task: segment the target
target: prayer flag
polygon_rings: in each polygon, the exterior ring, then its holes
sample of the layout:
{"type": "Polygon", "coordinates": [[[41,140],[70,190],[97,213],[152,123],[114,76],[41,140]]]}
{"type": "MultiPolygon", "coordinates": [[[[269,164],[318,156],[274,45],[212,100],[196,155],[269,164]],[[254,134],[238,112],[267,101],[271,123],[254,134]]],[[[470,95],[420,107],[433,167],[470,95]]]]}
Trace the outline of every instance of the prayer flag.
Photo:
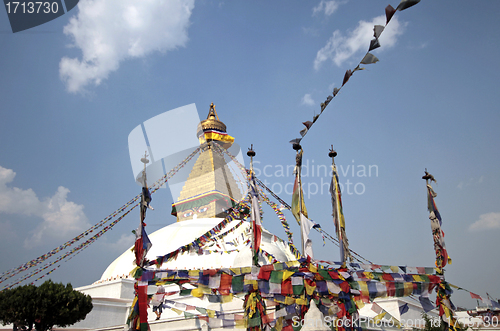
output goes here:
{"type": "Polygon", "coordinates": [[[420,0],[402,0],[396,9],[397,10],[401,11],[411,7],[420,2],[420,0]]]}
{"type": "Polygon", "coordinates": [[[372,64],[377,62],[380,60],[377,57],[370,53],[367,53],[361,61],[360,63],[365,64],[372,64]]]}
{"type": "Polygon", "coordinates": [[[309,238],[309,234],[311,229],[312,229],[315,224],[307,218],[302,214],[300,216],[300,220],[301,230],[303,238],[303,254],[304,256],[308,256],[312,259],[314,259],[313,253],[312,242],[309,238]]]}
{"type": "Polygon", "coordinates": [[[348,246],[348,241],[346,236],[345,225],[345,221],[343,213],[341,195],[341,191],[336,167],[334,163],[332,165],[332,179],[330,187],[330,191],[332,203],[332,208],[333,212],[332,215],[336,230],[338,240],[339,240],[341,256],[341,260],[343,263],[351,259],[351,255],[348,246]]]}
{"type": "Polygon", "coordinates": [[[375,25],[374,28],[374,36],[377,40],[385,28],[384,26],[380,25],[375,25]]]}
{"type": "Polygon", "coordinates": [[[253,246],[254,262],[257,266],[258,262],[258,254],[261,241],[261,234],[262,230],[261,225],[260,211],[257,188],[253,171],[251,172],[250,191],[252,206],[251,216],[252,222],[254,235],[253,246]]]}
{"type": "Polygon", "coordinates": [[[399,307],[400,316],[401,315],[402,315],[407,312],[408,312],[409,308],[408,304],[406,302],[405,304],[399,307]]]}
{"type": "Polygon", "coordinates": [[[386,18],[386,25],[387,25],[395,13],[397,11],[390,5],[389,5],[385,8],[386,18]]]}
{"type": "Polygon", "coordinates": [[[206,141],[207,140],[214,140],[226,142],[234,142],[234,138],[223,131],[215,129],[209,129],[207,130],[203,130],[203,134],[200,138],[204,137],[206,141]]]}
{"type": "Polygon", "coordinates": [[[300,150],[297,155],[297,164],[295,168],[295,180],[293,188],[292,203],[292,213],[296,219],[300,225],[300,215],[302,212],[307,218],[307,210],[304,203],[303,194],[300,176],[302,159],[302,155],[303,151],[300,150]]]}
{"type": "Polygon", "coordinates": [[[434,241],[434,247],[436,255],[436,266],[441,269],[448,263],[451,263],[451,258],[449,258],[446,248],[444,240],[444,233],[441,228],[442,221],[441,216],[434,201],[434,199],[437,195],[432,188],[430,184],[427,184],[428,192],[428,209],[430,213],[429,218],[431,221],[431,228],[434,241]]]}
{"type": "Polygon", "coordinates": [[[420,297],[419,295],[419,300],[425,313],[426,313],[434,309],[435,308],[433,304],[431,302],[429,298],[422,295],[420,297]]]}

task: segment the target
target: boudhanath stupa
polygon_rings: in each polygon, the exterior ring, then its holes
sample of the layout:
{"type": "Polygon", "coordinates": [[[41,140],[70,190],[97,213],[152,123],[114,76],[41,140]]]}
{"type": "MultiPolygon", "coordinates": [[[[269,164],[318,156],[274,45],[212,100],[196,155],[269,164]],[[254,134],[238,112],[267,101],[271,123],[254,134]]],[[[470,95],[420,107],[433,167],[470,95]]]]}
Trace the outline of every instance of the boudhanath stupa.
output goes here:
{"type": "MultiPolygon", "coordinates": [[[[200,122],[196,134],[200,141],[200,151],[177,200],[172,206],[172,214],[178,218],[176,222],[149,234],[152,247],[147,253],[147,259],[152,261],[191,243],[216,227],[228,216],[228,211],[246,196],[247,183],[238,183],[224,156],[217,152],[217,146],[228,149],[234,139],[227,134],[226,126],[219,118],[213,103],[206,119],[200,122]]],[[[260,247],[263,254],[258,255],[258,267],[256,267],[252,247],[253,233],[252,224],[249,217],[234,217],[206,245],[182,251],[173,258],[167,259],[156,268],[189,274],[193,271],[196,279],[199,270],[216,270],[234,274],[236,270],[245,274],[245,287],[248,279],[260,279],[259,269],[272,268],[277,265],[298,267],[299,252],[286,241],[262,228],[260,247]]],[[[150,282],[146,292],[153,297],[161,285],[167,294],[165,298],[165,307],[160,317],[153,312],[151,302],[148,308],[148,321],[150,330],[223,330],[244,328],[241,319],[245,319],[245,295],[231,295],[231,300],[214,300],[212,295],[193,295],[195,287],[190,284],[170,284],[161,281],[156,284],[150,282]]],[[[127,330],[131,327],[126,323],[133,309],[135,280],[131,273],[135,266],[135,256],[132,249],[128,249],[111,263],[104,271],[100,279],[90,285],[76,289],[93,297],[94,308],[85,319],[69,328],[76,330],[127,330]]],[[[405,319],[421,320],[422,306],[416,301],[400,297],[377,298],[359,310],[359,315],[368,318],[376,317],[376,311],[381,309],[401,321],[400,307],[406,304],[405,319]]],[[[311,299],[310,308],[303,320],[303,330],[330,330],[324,324],[325,316],[311,299]]],[[[278,316],[284,309],[265,297],[267,313],[278,316]]],[[[211,277],[207,284],[209,288],[215,289],[222,284],[220,278],[211,277]]],[[[340,288],[330,281],[327,293],[341,293],[340,288]]],[[[168,278],[168,271],[158,276],[168,278]]],[[[370,329],[381,329],[374,324],[370,329]]],[[[424,325],[411,325],[416,328],[424,325]]],[[[269,324],[266,329],[272,330],[269,324]]],[[[152,264],[149,268],[155,269],[152,264]]]]}
{"type": "MultiPolygon", "coordinates": [[[[148,235],[152,245],[147,257],[161,256],[191,242],[205,233],[221,222],[232,202],[240,200],[243,194],[226,162],[222,156],[216,153],[207,145],[207,141],[202,141],[203,146],[177,201],[173,206],[176,211],[177,222],[164,227],[148,235]]],[[[130,248],[108,266],[102,275],[101,279],[90,285],[77,289],[92,296],[94,308],[84,321],[75,324],[73,328],[108,329],[112,326],[123,330],[133,298],[133,287],[135,280],[129,275],[134,266],[135,256],[130,248]]],[[[183,270],[196,269],[220,269],[252,266],[252,253],[248,243],[251,238],[251,223],[236,219],[225,226],[228,231],[233,230],[230,234],[215,242],[201,254],[197,252],[189,252],[179,255],[176,259],[163,264],[162,268],[183,270]]],[[[156,316],[150,308],[149,313],[151,330],[199,330],[204,328],[197,320],[187,320],[169,309],[164,309],[160,319],[156,321],[156,316]]],[[[268,231],[263,229],[262,233],[261,248],[281,262],[293,261],[297,259],[286,243],[268,231]]],[[[230,303],[221,304],[186,296],[173,295],[168,298],[178,303],[217,310],[242,313],[243,300],[234,300],[230,303]]],[[[219,119],[214,105],[211,105],[207,119],[200,122],[198,135],[204,131],[215,130],[220,134],[226,133],[226,125],[219,119]]],[[[232,143],[227,139],[221,140],[212,134],[210,141],[215,141],[227,149],[232,143]]],[[[258,261],[262,265],[270,264],[269,260],[261,256],[258,261]]],[[[166,286],[166,292],[175,290],[166,286]]],[[[215,330],[213,324],[209,330],[215,330]]]]}

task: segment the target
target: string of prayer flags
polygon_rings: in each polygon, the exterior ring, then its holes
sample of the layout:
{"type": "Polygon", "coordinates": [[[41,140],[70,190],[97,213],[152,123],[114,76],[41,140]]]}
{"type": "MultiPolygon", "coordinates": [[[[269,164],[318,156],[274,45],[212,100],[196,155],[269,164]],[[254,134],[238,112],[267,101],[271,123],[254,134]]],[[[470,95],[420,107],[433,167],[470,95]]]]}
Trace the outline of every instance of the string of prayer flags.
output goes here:
{"type": "MultiPolygon", "coordinates": [[[[278,206],[274,203],[272,203],[262,191],[259,191],[259,195],[266,203],[270,204],[273,209],[276,213],[280,219],[284,227],[287,234],[289,240],[288,245],[289,247],[296,257],[300,257],[300,254],[296,248],[293,243],[292,236],[289,226],[283,214],[278,206]]],[[[250,180],[250,173],[230,152],[225,149],[223,149],[216,144],[212,147],[220,156],[226,155],[239,167],[243,174],[246,174],[248,180],[250,180]]],[[[275,199],[281,203],[283,207],[292,211],[292,207],[289,205],[271,190],[261,181],[255,177],[255,179],[258,185],[270,193],[275,199]]],[[[325,236],[336,245],[339,245],[338,240],[327,233],[318,226],[312,227],[322,234],[324,240],[325,236]]],[[[367,261],[368,263],[372,263],[370,261],[364,258],[353,250],[349,249],[350,254],[358,257],[362,260],[367,261]]],[[[301,138],[292,140],[300,143],[301,138]]],[[[335,94],[335,88],[334,91],[335,94]]]]}
{"type": "MultiPolygon", "coordinates": [[[[362,64],[373,64],[379,61],[379,59],[369,52],[380,47],[379,38],[385,28],[385,26],[379,25],[374,25],[374,39],[371,39],[368,51],[358,65],[353,70],[349,69],[346,71],[340,88],[334,87],[332,95],[328,96],[325,101],[320,104],[321,113],[313,116],[313,121],[303,122],[306,127],[300,131],[301,138],[296,138],[291,140],[290,143],[297,144],[303,139],[310,129],[313,123],[315,123],[324,110],[333,98],[339,93],[341,88],[347,83],[354,72],[365,69],[359,65],[362,64]],[[307,125],[304,123],[311,123],[311,125],[307,125]]],[[[386,21],[386,27],[394,15],[398,11],[402,11],[413,6],[421,0],[402,0],[395,10],[390,4],[385,9],[386,21]]]]}
{"type": "MultiPolygon", "coordinates": [[[[148,279],[148,285],[155,285],[172,283],[185,285],[190,284],[194,289],[185,291],[181,290],[181,295],[190,295],[200,298],[204,298],[213,303],[223,303],[232,301],[236,297],[246,296],[245,307],[247,315],[254,326],[267,324],[280,323],[286,324],[294,316],[304,316],[312,299],[325,314],[336,314],[338,318],[348,317],[357,311],[357,307],[378,297],[400,297],[412,295],[428,296],[432,289],[441,283],[441,278],[435,275],[391,273],[377,272],[354,272],[344,267],[336,269],[324,267],[304,258],[297,261],[279,262],[268,265],[225,269],[191,270],[146,270],[141,276],[142,281],[148,279]],[[274,311],[263,310],[264,306],[269,307],[276,307],[274,311]],[[363,276],[366,280],[360,280],[363,276]]],[[[186,305],[171,304],[173,308],[183,311],[188,310],[186,305]]],[[[415,271],[424,271],[424,267],[409,267],[415,271]]],[[[195,307],[197,311],[207,315],[206,310],[195,307]]],[[[211,315],[230,320],[216,312],[211,315]]],[[[373,265],[373,269],[383,269],[380,265],[373,265]]],[[[404,312],[405,307],[400,307],[400,312],[404,312]]]]}
{"type": "MultiPolygon", "coordinates": [[[[48,263],[44,266],[30,273],[10,284],[6,286],[2,289],[9,289],[36,275],[57,263],[69,257],[71,257],[77,254],[94,242],[119,222],[126,216],[135,208],[140,204],[137,203],[131,208],[126,212],[114,221],[93,236],[81,244],[62,255],[52,262],[48,263]]],[[[47,275],[44,275],[36,280],[39,280],[47,275]]],[[[60,266],[59,264],[55,269],[59,268],[60,266]]],[[[66,262],[70,259],[63,261],[66,262]]]]}
{"type": "MultiPolygon", "coordinates": [[[[67,258],[71,259],[75,255],[79,253],[93,243],[105,233],[110,230],[127,215],[140,204],[139,200],[141,199],[142,193],[135,197],[119,208],[102,220],[72,239],[44,254],[15,268],[8,270],[0,275],[0,283],[5,281],[20,273],[35,267],[68,248],[83,238],[93,233],[98,229],[102,227],[102,229],[80,245],[68,251],[54,261],[47,264],[43,267],[22,277],[14,282],[6,286],[2,289],[9,289],[38,274],[42,271],[59,262],[67,258]],[[104,225],[111,221],[107,226],[104,225]]],[[[202,148],[198,147],[189,155],[170,171],[152,185],[150,189],[150,194],[154,193],[192,159],[202,148]]],[[[36,281],[44,277],[43,276],[36,279],[36,281]]]]}
{"type": "Polygon", "coordinates": [[[234,207],[229,210],[229,215],[225,217],[222,221],[215,226],[204,234],[190,243],[180,247],[177,249],[162,256],[157,257],[157,259],[149,262],[149,266],[155,265],[160,266],[165,262],[174,259],[176,259],[178,255],[200,247],[207,242],[214,241],[214,237],[227,227],[226,226],[234,220],[239,217],[240,213],[240,209],[244,206],[248,206],[249,197],[248,196],[234,207]]]}

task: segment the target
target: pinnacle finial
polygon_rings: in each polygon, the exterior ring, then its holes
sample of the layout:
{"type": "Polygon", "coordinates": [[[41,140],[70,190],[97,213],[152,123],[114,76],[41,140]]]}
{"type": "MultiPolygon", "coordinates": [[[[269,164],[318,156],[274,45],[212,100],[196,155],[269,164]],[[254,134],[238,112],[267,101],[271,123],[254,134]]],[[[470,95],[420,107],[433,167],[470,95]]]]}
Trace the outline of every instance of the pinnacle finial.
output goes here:
{"type": "Polygon", "coordinates": [[[332,144],[331,147],[329,151],[329,157],[333,158],[337,156],[337,152],[334,149],[332,144]]]}
{"type": "Polygon", "coordinates": [[[250,145],[252,146],[248,149],[247,156],[252,157],[254,157],[256,154],[254,150],[253,149],[253,144],[250,145]]]}
{"type": "Polygon", "coordinates": [[[427,170],[427,168],[425,168],[425,175],[421,178],[424,179],[425,179],[427,183],[430,179],[430,182],[434,181],[437,185],[437,181],[435,180],[434,176],[430,174],[427,170]]]}
{"type": "Polygon", "coordinates": [[[219,119],[216,111],[216,107],[213,102],[212,102],[210,106],[209,113],[207,117],[208,120],[211,117],[215,117],[218,121],[219,119]]]}

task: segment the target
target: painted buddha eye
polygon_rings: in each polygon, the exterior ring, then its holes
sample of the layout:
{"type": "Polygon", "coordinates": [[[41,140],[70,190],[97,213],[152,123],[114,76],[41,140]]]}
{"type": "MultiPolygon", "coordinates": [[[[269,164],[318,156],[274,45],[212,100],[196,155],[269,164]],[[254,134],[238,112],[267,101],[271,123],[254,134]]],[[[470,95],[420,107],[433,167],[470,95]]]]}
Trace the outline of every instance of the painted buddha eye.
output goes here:
{"type": "Polygon", "coordinates": [[[203,213],[207,211],[209,209],[208,206],[204,206],[206,207],[202,207],[198,209],[198,213],[203,213]]]}
{"type": "Polygon", "coordinates": [[[185,213],[184,212],[183,217],[189,217],[193,215],[193,212],[191,211],[189,211],[185,213]]]}

